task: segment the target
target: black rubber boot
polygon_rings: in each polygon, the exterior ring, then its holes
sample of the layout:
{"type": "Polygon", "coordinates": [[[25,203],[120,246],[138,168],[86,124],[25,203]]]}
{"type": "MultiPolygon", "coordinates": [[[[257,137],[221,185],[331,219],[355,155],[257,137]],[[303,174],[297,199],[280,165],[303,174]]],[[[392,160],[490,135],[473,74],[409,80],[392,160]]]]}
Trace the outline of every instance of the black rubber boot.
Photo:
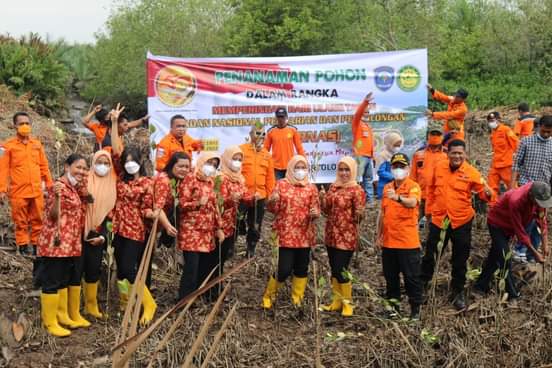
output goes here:
{"type": "Polygon", "coordinates": [[[255,253],[256,243],[250,242],[248,243],[247,244],[246,258],[250,258],[254,257],[255,253]]]}
{"type": "Polygon", "coordinates": [[[453,300],[453,305],[458,311],[462,310],[466,308],[465,294],[463,290],[456,294],[453,300]]]}
{"type": "Polygon", "coordinates": [[[420,305],[411,305],[411,309],[410,320],[413,321],[419,321],[420,319],[420,305]]]}

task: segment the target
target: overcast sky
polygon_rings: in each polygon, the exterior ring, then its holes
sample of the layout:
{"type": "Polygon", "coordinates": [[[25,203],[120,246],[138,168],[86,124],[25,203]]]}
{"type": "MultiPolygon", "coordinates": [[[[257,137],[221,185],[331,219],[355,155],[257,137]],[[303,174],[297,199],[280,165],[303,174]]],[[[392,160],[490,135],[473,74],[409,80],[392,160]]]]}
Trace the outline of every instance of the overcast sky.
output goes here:
{"type": "Polygon", "coordinates": [[[68,42],[94,43],[94,33],[102,29],[110,11],[113,0],[0,0],[0,34],[8,33],[13,36],[18,36],[32,32],[38,33],[44,37],[49,36],[52,41],[63,37],[68,42]]]}

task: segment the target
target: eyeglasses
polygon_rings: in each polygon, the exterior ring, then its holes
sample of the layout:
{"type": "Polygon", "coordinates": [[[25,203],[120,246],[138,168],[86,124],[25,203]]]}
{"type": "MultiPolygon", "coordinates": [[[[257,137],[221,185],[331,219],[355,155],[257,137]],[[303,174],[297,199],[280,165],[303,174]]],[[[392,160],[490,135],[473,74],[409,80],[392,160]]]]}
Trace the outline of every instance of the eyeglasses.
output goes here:
{"type": "Polygon", "coordinates": [[[256,137],[260,137],[264,138],[266,136],[266,132],[262,131],[255,131],[255,135],[256,137]]]}

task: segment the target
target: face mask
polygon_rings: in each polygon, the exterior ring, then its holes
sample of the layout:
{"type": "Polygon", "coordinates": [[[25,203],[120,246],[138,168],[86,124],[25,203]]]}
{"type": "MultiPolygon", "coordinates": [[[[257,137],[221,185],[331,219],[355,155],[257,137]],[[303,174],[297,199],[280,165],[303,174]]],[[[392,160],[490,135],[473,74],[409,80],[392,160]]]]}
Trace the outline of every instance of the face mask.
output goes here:
{"type": "Polygon", "coordinates": [[[69,182],[72,186],[75,186],[77,183],[77,179],[68,172],[67,173],[67,178],[69,182]]]}
{"type": "Polygon", "coordinates": [[[430,135],[428,139],[428,144],[431,145],[435,146],[440,145],[442,144],[443,138],[440,134],[440,136],[430,135]]]}
{"type": "Polygon", "coordinates": [[[294,176],[296,180],[300,181],[304,180],[307,174],[307,171],[302,169],[299,169],[294,171],[294,176]]]}
{"type": "Polygon", "coordinates": [[[408,170],[407,170],[403,168],[395,168],[397,169],[392,169],[392,174],[394,178],[394,179],[401,180],[406,178],[408,174],[408,170]]]}
{"type": "Polygon", "coordinates": [[[29,136],[31,132],[31,126],[27,124],[23,124],[25,125],[20,125],[17,129],[18,134],[22,136],[29,136]]]}
{"type": "Polygon", "coordinates": [[[242,165],[242,162],[238,160],[232,160],[231,165],[232,170],[236,172],[240,170],[242,165]]]}
{"type": "Polygon", "coordinates": [[[128,161],[130,162],[125,163],[124,167],[128,174],[133,175],[137,173],[140,169],[140,165],[134,161],[128,161]]]}
{"type": "Polygon", "coordinates": [[[204,166],[203,164],[202,170],[203,174],[207,177],[211,177],[215,175],[216,171],[216,168],[213,166],[209,164],[205,164],[204,166]]]}
{"type": "Polygon", "coordinates": [[[537,133],[537,138],[541,141],[545,142],[550,140],[551,138],[552,137],[544,138],[539,134],[541,133],[537,133]]]}
{"type": "Polygon", "coordinates": [[[494,130],[495,129],[499,126],[498,125],[497,121],[489,121],[488,124],[490,128],[494,130]]]}
{"type": "Polygon", "coordinates": [[[98,176],[102,177],[106,176],[110,169],[110,167],[104,164],[97,164],[94,166],[94,170],[95,172],[98,176]]]}
{"type": "Polygon", "coordinates": [[[393,153],[399,153],[401,151],[402,147],[402,146],[398,147],[393,147],[392,150],[393,153]]]}

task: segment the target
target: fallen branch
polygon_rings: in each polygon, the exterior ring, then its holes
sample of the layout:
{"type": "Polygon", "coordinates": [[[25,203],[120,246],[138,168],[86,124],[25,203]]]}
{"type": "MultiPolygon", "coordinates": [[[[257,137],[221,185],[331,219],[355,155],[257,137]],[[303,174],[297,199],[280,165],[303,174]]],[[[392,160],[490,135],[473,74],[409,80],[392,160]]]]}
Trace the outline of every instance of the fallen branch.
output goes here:
{"type": "Polygon", "coordinates": [[[200,368],[206,368],[212,357],[215,353],[218,347],[218,345],[226,330],[235,312],[237,307],[237,303],[235,303],[229,313],[220,329],[215,336],[210,348],[200,368]]]}

